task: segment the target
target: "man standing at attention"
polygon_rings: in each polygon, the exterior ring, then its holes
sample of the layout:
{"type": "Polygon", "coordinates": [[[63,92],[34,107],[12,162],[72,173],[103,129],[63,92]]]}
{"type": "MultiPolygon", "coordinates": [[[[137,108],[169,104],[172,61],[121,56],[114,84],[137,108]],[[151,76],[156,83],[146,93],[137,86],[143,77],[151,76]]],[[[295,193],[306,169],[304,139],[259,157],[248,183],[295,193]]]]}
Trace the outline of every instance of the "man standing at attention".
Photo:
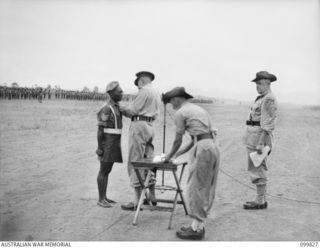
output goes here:
{"type": "Polygon", "coordinates": [[[102,106],[97,115],[98,123],[98,133],[97,131],[98,148],[96,152],[100,161],[100,169],[97,178],[99,197],[97,204],[102,207],[107,208],[112,207],[111,203],[115,203],[115,201],[107,198],[107,192],[108,178],[113,166],[114,162],[122,163],[121,141],[122,121],[122,116],[119,107],[118,103],[122,98],[123,92],[118,82],[112,81],[107,85],[106,92],[108,96],[107,102],[102,106]]]}
{"type": "MultiPolygon", "coordinates": [[[[120,111],[126,116],[131,118],[131,123],[129,131],[129,147],[128,170],[131,185],[134,189],[135,196],[134,201],[125,205],[121,205],[122,210],[135,211],[141,194],[142,189],[131,162],[154,156],[153,155],[154,148],[153,145],[153,141],[155,133],[154,124],[155,119],[160,115],[160,106],[161,102],[160,95],[153,87],[152,82],[155,77],[153,73],[144,71],[136,73],[137,78],[134,82],[139,90],[138,94],[134,100],[127,106],[120,106],[120,111]]],[[[155,181],[154,174],[150,181],[152,185],[149,189],[150,199],[154,206],[157,203],[152,201],[155,197],[154,186],[155,181]]],[[[141,174],[143,180],[145,180],[144,170],[141,174]]]]}
{"type": "Polygon", "coordinates": [[[256,99],[252,107],[246,122],[246,132],[244,138],[244,142],[246,146],[248,157],[248,169],[251,181],[257,187],[257,195],[254,201],[247,202],[243,205],[244,209],[263,209],[267,208],[267,203],[265,197],[266,193],[267,175],[266,176],[267,169],[266,158],[264,159],[259,167],[255,167],[249,155],[251,153],[257,151],[258,154],[262,154],[262,151],[265,146],[269,146],[272,150],[273,133],[275,126],[277,107],[277,102],[275,97],[271,90],[270,85],[273,82],[277,80],[276,76],[271,74],[266,71],[261,71],[256,74],[256,78],[251,81],[256,83],[256,89],[259,95],[256,99]]]}
{"type": "Polygon", "coordinates": [[[174,116],[174,121],[176,128],[175,138],[170,153],[165,156],[165,162],[169,162],[171,158],[180,156],[190,150],[188,163],[189,173],[186,185],[186,204],[188,208],[189,215],[192,220],[191,225],[187,227],[183,227],[175,233],[181,239],[199,240],[203,239],[205,234],[205,222],[212,206],[215,196],[215,191],[220,159],[220,153],[215,140],[216,131],[212,127],[210,116],[204,109],[188,101],[188,99],[193,97],[187,93],[183,87],[177,87],[172,90],[164,94],[163,99],[164,103],[171,103],[176,112],[174,116]],[[189,144],[179,150],[182,143],[182,138],[186,131],[192,138],[189,144]]]}

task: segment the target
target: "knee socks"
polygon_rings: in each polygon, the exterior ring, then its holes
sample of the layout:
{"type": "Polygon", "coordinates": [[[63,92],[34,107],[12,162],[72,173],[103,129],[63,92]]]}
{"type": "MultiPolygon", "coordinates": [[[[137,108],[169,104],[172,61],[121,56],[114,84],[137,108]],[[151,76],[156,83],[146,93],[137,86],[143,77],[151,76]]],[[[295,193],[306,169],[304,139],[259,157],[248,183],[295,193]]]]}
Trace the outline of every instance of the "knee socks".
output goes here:
{"type": "Polygon", "coordinates": [[[256,202],[260,204],[264,204],[265,202],[266,188],[266,184],[261,184],[263,185],[259,185],[255,186],[257,187],[257,195],[256,202]]]}

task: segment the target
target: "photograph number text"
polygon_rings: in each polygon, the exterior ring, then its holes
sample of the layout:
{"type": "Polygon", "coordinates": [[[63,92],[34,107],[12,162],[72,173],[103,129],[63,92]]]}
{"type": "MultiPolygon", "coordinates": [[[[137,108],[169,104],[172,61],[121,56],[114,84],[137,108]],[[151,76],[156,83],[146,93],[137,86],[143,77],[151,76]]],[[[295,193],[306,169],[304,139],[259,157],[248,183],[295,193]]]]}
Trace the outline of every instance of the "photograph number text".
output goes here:
{"type": "Polygon", "coordinates": [[[317,247],[318,246],[318,242],[316,241],[303,241],[301,242],[300,243],[300,247],[317,247]]]}

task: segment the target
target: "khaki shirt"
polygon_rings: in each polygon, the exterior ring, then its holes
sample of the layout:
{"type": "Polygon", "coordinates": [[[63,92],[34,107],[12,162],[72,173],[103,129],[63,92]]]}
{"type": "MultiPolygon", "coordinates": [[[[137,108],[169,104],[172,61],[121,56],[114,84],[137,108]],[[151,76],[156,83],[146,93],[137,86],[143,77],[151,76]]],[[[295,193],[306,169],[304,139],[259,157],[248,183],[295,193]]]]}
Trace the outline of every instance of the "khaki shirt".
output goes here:
{"type": "Polygon", "coordinates": [[[273,132],[275,128],[275,123],[277,116],[277,101],[273,93],[270,90],[267,94],[259,96],[254,103],[248,115],[248,120],[256,121],[260,121],[260,126],[246,126],[246,132],[244,138],[244,142],[248,147],[255,148],[258,144],[259,139],[262,131],[266,131],[268,135],[267,139],[266,144],[272,147],[273,132]]]}
{"type": "Polygon", "coordinates": [[[98,127],[99,126],[101,126],[105,128],[114,128],[121,129],[122,127],[122,115],[119,109],[119,108],[118,104],[113,101],[112,99],[108,99],[106,103],[101,107],[97,114],[98,127]],[[112,108],[114,111],[114,113],[113,114],[112,108]]]}
{"type": "Polygon", "coordinates": [[[183,135],[186,131],[192,136],[209,133],[212,131],[212,126],[210,117],[208,113],[202,108],[192,103],[188,102],[184,102],[180,109],[176,111],[175,115],[174,116],[174,120],[176,128],[176,133],[182,134],[183,135]]]}
{"type": "Polygon", "coordinates": [[[148,117],[153,117],[155,120],[160,114],[160,107],[161,103],[160,94],[153,88],[152,84],[148,84],[139,90],[138,94],[134,100],[128,105],[124,106],[124,110],[123,110],[125,114],[136,115],[140,115],[148,117]]]}
{"type": "Polygon", "coordinates": [[[270,90],[268,93],[263,96],[259,96],[253,105],[249,114],[249,116],[248,120],[256,121],[260,121],[260,123],[261,129],[269,133],[273,133],[275,126],[275,122],[277,115],[276,116],[277,107],[277,103],[276,99],[274,95],[270,90]]]}

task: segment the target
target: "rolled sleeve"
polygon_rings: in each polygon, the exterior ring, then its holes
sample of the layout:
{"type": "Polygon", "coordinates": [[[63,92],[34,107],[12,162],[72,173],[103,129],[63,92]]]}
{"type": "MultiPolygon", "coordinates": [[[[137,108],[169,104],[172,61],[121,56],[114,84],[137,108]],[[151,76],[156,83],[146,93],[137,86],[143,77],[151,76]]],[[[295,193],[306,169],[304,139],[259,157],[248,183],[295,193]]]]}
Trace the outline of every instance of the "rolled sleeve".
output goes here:
{"type": "Polygon", "coordinates": [[[174,116],[174,121],[176,129],[176,133],[181,134],[183,135],[185,132],[185,119],[182,114],[181,112],[177,111],[174,116]]]}
{"type": "Polygon", "coordinates": [[[266,98],[261,107],[261,128],[265,131],[269,133],[271,133],[273,130],[274,132],[276,116],[277,106],[276,102],[274,98],[266,98]]]}

